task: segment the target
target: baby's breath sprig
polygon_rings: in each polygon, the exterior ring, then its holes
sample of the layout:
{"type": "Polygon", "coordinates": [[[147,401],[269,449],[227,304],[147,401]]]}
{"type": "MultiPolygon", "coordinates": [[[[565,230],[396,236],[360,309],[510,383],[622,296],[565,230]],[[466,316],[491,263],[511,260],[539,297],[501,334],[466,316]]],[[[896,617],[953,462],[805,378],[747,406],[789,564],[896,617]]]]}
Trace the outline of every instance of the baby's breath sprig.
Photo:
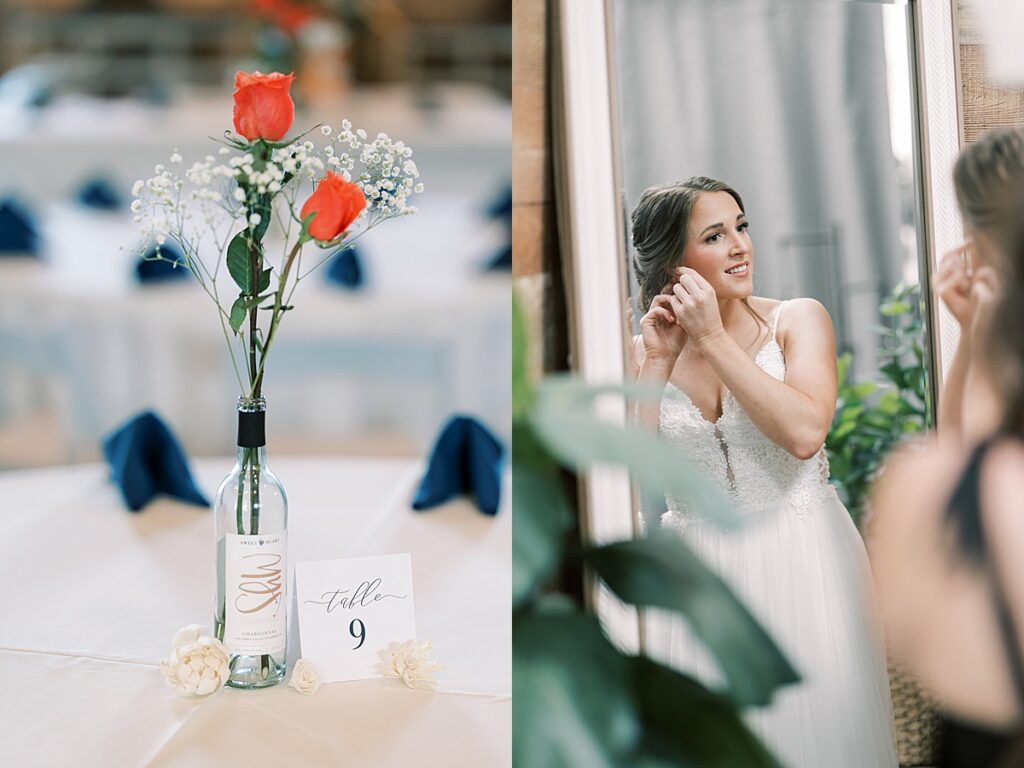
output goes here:
{"type": "MultiPolygon", "coordinates": [[[[386,220],[416,212],[410,200],[424,190],[411,148],[381,132],[370,141],[366,132],[344,119],[338,128],[321,124],[290,140],[276,143],[262,140],[248,142],[227,131],[218,151],[188,165],[176,149],[166,164],[155,165],[153,177],[135,182],[131,208],[146,243],[156,243],[155,254],[147,258],[166,261],[188,269],[216,306],[241,389],[253,396],[262,376],[267,352],[283,312],[293,307],[292,297],[297,284],[335,255],[334,249],[305,271],[290,268],[298,261],[302,243],[310,241],[297,210],[329,170],[359,187],[368,203],[344,237],[342,247],[350,247],[370,229],[386,220]],[[240,236],[253,248],[252,258],[258,261],[259,280],[253,280],[251,271],[232,269],[232,243],[237,251],[240,236]],[[285,240],[278,263],[266,263],[262,240],[273,223],[276,235],[285,240]],[[221,265],[225,265],[241,292],[230,304],[220,297],[221,265]],[[261,361],[247,365],[248,387],[244,381],[239,363],[255,346],[261,361]],[[260,328],[254,310],[261,307],[273,310],[266,329],[260,328]],[[183,251],[180,263],[162,248],[170,239],[183,251]],[[250,346],[246,349],[242,327],[245,316],[250,318],[250,346]],[[271,277],[279,281],[270,291],[271,277]]],[[[337,248],[339,242],[314,242],[322,248],[337,248]]]]}

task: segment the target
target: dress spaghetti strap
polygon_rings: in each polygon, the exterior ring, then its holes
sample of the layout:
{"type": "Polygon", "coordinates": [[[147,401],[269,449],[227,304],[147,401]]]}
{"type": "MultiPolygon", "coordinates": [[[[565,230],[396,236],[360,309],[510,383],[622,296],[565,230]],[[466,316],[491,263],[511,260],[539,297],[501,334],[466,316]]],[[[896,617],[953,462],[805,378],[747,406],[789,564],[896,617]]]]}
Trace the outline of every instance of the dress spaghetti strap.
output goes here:
{"type": "Polygon", "coordinates": [[[777,344],[777,338],[776,336],[779,317],[783,306],[786,302],[781,300],[775,309],[772,320],[771,329],[771,337],[777,344]]]}

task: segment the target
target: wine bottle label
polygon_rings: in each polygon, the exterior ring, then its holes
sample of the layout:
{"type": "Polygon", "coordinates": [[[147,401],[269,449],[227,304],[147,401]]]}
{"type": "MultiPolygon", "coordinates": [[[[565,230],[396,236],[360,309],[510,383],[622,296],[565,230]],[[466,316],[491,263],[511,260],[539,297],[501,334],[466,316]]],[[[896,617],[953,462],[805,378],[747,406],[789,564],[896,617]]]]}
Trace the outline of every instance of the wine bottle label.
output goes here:
{"type": "Polygon", "coordinates": [[[286,644],[286,619],[287,607],[286,584],[286,533],[282,532],[263,535],[226,534],[225,569],[226,608],[224,643],[232,654],[250,656],[268,654],[282,657],[286,644]]]}

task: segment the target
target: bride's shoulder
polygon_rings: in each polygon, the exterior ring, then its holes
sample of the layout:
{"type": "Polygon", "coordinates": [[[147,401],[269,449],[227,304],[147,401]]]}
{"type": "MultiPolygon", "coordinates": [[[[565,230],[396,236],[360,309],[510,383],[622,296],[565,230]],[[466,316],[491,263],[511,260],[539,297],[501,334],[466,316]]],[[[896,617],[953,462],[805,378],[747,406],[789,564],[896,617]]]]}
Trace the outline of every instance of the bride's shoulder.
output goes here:
{"type": "Polygon", "coordinates": [[[767,310],[771,313],[778,313],[776,320],[777,336],[781,339],[785,339],[796,333],[803,334],[834,334],[831,318],[827,310],[821,302],[812,298],[806,297],[789,299],[782,301],[763,299],[767,302],[771,300],[772,304],[767,310]]]}

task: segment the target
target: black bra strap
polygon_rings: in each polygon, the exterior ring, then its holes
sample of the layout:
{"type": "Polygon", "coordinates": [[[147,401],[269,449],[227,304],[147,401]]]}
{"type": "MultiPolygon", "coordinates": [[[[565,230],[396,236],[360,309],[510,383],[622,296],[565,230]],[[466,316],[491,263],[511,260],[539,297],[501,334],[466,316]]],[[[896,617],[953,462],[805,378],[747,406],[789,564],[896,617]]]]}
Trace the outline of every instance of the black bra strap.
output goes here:
{"type": "Polygon", "coordinates": [[[973,449],[950,498],[947,508],[947,521],[956,533],[957,543],[962,554],[975,563],[984,564],[986,560],[986,547],[981,523],[980,506],[980,470],[985,455],[993,443],[995,438],[990,438],[981,442],[973,449]]]}

